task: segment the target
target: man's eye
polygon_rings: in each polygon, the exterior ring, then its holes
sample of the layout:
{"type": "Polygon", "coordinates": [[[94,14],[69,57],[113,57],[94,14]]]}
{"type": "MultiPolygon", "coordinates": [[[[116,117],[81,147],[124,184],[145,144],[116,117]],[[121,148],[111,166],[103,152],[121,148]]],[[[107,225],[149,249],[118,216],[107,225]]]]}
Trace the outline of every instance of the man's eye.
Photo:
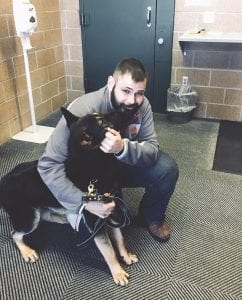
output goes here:
{"type": "Polygon", "coordinates": [[[124,93],[127,94],[127,95],[131,93],[131,91],[129,90],[123,90],[124,93]]]}
{"type": "Polygon", "coordinates": [[[136,95],[139,96],[144,96],[144,92],[140,91],[141,92],[137,92],[136,95]]]}

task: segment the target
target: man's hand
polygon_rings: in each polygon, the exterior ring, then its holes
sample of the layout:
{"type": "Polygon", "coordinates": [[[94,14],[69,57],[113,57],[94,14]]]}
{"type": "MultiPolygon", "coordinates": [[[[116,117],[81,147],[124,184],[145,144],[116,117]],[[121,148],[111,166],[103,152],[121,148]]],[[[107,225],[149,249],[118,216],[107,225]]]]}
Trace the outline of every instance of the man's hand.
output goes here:
{"type": "Polygon", "coordinates": [[[103,218],[107,218],[112,212],[115,206],[115,202],[114,201],[107,203],[106,203],[99,201],[88,201],[86,207],[85,205],[85,209],[89,211],[91,213],[98,216],[98,217],[103,218]]]}
{"type": "Polygon", "coordinates": [[[105,137],[101,143],[100,148],[103,152],[108,153],[114,153],[116,154],[122,151],[124,147],[124,143],[122,138],[119,132],[113,129],[109,128],[105,135],[105,137]]]}

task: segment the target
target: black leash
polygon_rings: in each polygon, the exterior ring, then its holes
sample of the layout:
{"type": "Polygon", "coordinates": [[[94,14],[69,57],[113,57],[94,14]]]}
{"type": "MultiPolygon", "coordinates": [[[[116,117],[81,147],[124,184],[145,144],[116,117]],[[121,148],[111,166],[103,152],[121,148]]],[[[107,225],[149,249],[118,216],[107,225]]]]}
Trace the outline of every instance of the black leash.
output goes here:
{"type": "Polygon", "coordinates": [[[107,197],[103,195],[98,195],[94,194],[96,195],[88,196],[84,197],[84,201],[102,201],[105,203],[115,201],[115,206],[114,210],[109,217],[103,219],[99,217],[95,216],[84,210],[82,211],[82,215],[80,221],[82,227],[81,230],[79,225],[80,236],[85,230],[87,235],[82,242],[77,244],[77,247],[83,246],[95,237],[96,234],[102,229],[105,224],[112,228],[121,228],[130,224],[131,222],[131,215],[128,207],[125,202],[122,198],[115,196],[111,196],[113,195],[107,197]]]}
{"type": "Polygon", "coordinates": [[[121,228],[130,224],[131,222],[131,215],[128,207],[123,199],[115,196],[114,198],[113,196],[113,201],[115,202],[115,206],[114,213],[111,214],[107,219],[106,224],[110,227],[117,228],[121,228]]]}

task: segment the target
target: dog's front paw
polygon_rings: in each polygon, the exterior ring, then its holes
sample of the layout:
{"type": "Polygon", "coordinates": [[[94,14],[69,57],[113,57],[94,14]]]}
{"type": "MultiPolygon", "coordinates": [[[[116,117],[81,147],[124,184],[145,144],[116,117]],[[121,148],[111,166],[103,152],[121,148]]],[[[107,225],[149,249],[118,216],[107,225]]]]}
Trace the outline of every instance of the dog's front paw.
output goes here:
{"type": "Polygon", "coordinates": [[[128,252],[127,255],[123,256],[122,255],[122,260],[123,260],[125,264],[130,265],[134,263],[138,262],[138,258],[135,254],[128,252]]]}
{"type": "Polygon", "coordinates": [[[120,269],[119,272],[117,272],[112,274],[114,282],[118,285],[122,286],[126,286],[128,283],[129,274],[127,273],[122,269],[120,269]]]}
{"type": "Polygon", "coordinates": [[[32,263],[38,260],[39,257],[36,251],[33,249],[29,247],[25,247],[21,252],[21,254],[23,258],[25,261],[26,262],[30,262],[32,263]]]}

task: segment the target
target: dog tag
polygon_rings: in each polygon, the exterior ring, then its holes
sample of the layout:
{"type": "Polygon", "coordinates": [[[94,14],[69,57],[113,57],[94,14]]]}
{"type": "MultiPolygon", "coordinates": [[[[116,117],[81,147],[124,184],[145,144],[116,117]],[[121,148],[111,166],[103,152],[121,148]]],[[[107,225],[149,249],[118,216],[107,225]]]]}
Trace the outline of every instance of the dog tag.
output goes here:
{"type": "Polygon", "coordinates": [[[92,181],[91,180],[88,186],[88,193],[87,191],[88,196],[94,196],[96,194],[96,190],[94,185],[92,181]]]}

